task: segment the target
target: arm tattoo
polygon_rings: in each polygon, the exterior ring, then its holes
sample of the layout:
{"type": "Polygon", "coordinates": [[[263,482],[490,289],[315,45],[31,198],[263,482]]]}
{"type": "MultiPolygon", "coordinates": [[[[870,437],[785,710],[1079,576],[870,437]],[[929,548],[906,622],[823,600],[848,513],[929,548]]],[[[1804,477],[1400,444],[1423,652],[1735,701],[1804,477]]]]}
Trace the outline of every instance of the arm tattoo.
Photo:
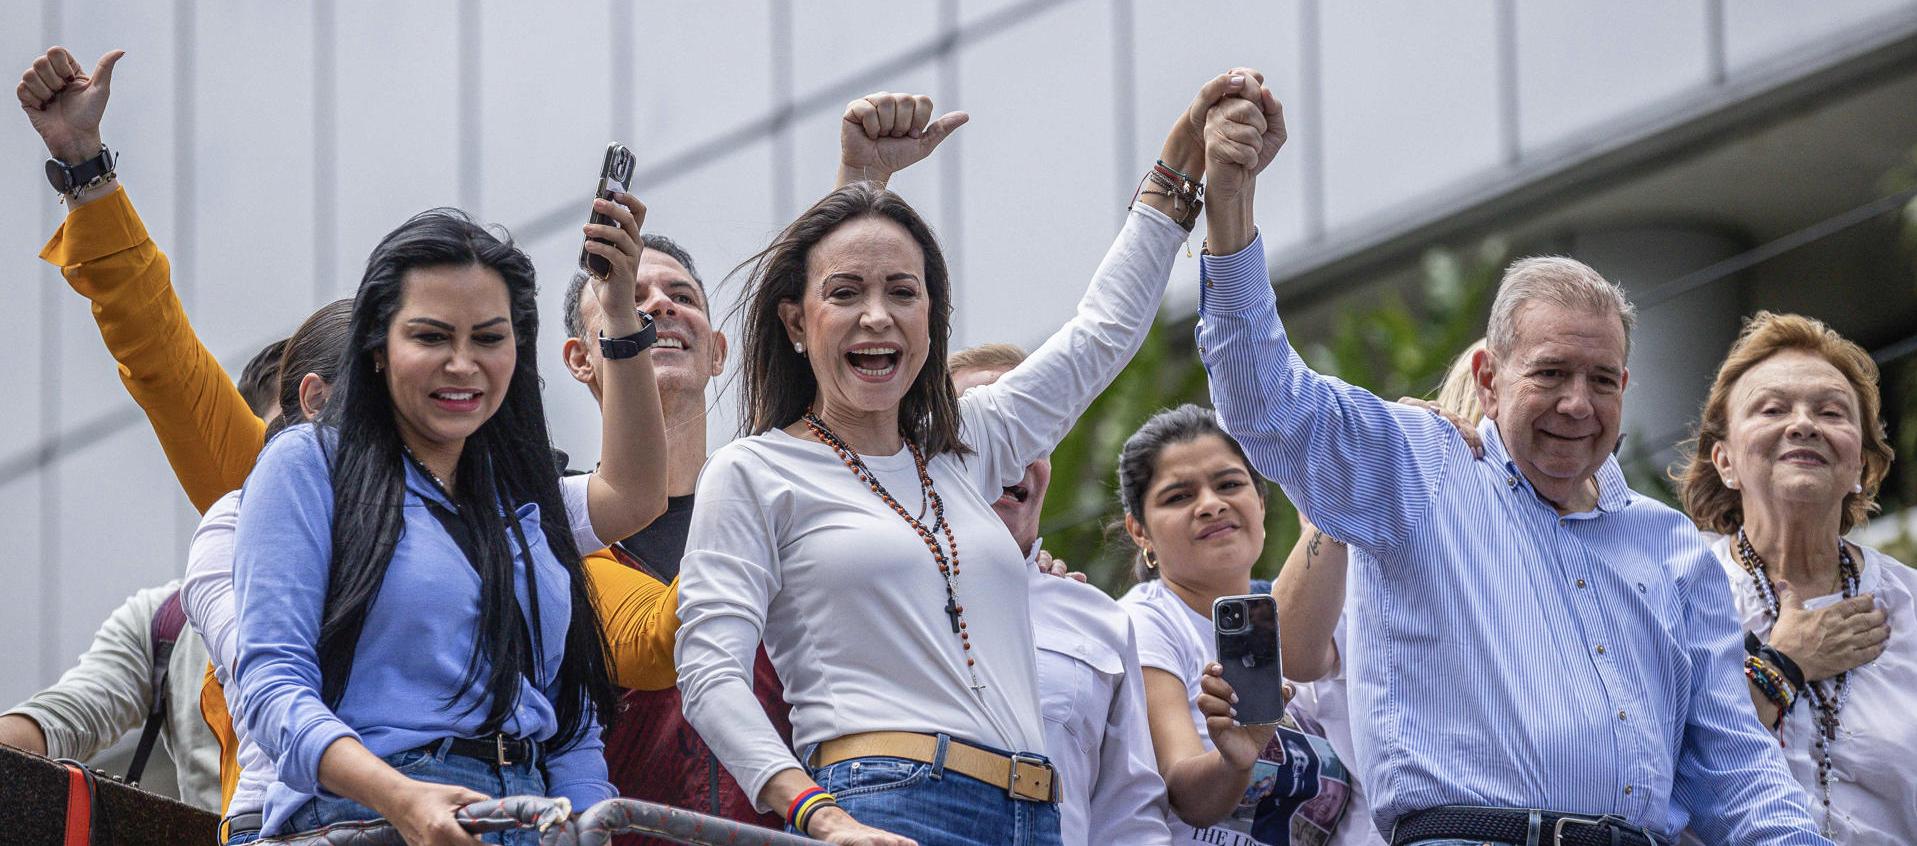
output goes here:
{"type": "Polygon", "coordinates": [[[1318,557],[1320,548],[1324,535],[1322,531],[1314,529],[1313,536],[1307,547],[1307,556],[1306,569],[1309,570],[1312,560],[1318,557]]]}

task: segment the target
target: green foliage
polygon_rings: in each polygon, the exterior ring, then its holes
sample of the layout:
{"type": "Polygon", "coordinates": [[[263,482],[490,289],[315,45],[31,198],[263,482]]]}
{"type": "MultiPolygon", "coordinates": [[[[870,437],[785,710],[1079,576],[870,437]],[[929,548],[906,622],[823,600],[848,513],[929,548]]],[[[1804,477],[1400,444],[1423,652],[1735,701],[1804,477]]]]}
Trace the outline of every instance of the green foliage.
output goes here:
{"type": "MultiPolygon", "coordinates": [[[[1053,477],[1042,520],[1045,548],[1109,592],[1119,594],[1132,583],[1133,548],[1125,537],[1116,489],[1116,461],[1124,440],[1155,412],[1187,402],[1210,406],[1207,381],[1194,341],[1195,317],[1159,321],[1132,362],[1091,406],[1053,456],[1053,477]]],[[[1437,249],[1425,256],[1421,283],[1412,299],[1391,291],[1369,305],[1340,312],[1327,336],[1313,342],[1308,327],[1293,326],[1294,339],[1305,336],[1302,356],[1316,369],[1390,398],[1427,394],[1436,388],[1452,358],[1482,335],[1485,317],[1507,254],[1502,241],[1490,240],[1465,255],[1437,249]]],[[[1300,533],[1296,510],[1274,489],[1268,510],[1266,552],[1253,573],[1264,578],[1275,575],[1300,533]]]]}

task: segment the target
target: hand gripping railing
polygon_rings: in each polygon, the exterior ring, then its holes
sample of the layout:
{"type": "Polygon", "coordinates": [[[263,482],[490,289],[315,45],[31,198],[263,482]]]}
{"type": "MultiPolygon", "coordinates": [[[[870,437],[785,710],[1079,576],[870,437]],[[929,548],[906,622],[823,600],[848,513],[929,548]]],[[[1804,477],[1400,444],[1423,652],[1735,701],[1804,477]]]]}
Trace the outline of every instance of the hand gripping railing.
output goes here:
{"type": "MultiPolygon", "coordinates": [[[[455,811],[455,817],[468,832],[476,834],[528,829],[539,831],[539,846],[608,846],[615,834],[641,834],[691,846],[800,846],[818,842],[802,837],[640,800],[616,798],[597,803],[575,820],[570,818],[571,804],[564,798],[516,796],[474,803],[455,811]]],[[[266,838],[256,842],[273,846],[404,846],[400,833],[384,820],[335,824],[311,831],[266,838]]]]}

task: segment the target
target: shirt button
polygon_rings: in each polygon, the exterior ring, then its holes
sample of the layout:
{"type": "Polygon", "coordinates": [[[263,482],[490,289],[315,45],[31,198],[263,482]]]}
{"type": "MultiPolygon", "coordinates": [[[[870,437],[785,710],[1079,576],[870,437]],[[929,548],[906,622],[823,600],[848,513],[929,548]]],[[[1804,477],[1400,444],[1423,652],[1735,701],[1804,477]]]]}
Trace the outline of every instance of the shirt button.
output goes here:
{"type": "Polygon", "coordinates": [[[1205,346],[1201,344],[1202,345],[1198,345],[1197,350],[1201,356],[1205,355],[1207,351],[1205,346]]]}
{"type": "Polygon", "coordinates": [[[1581,578],[1575,580],[1575,586],[1579,589],[1586,589],[1586,581],[1581,578]]]}
{"type": "Polygon", "coordinates": [[[1647,593],[1647,588],[1645,584],[1640,582],[1636,584],[1637,590],[1641,593],[1647,593]]]}
{"type": "Polygon", "coordinates": [[[1631,795],[1633,791],[1633,785],[1626,785],[1623,790],[1624,795],[1631,795]]]}
{"type": "Polygon", "coordinates": [[[1627,712],[1622,709],[1618,711],[1617,718],[1621,721],[1627,721],[1627,712]]]}
{"type": "Polygon", "coordinates": [[[1605,645],[1600,644],[1596,646],[1595,650],[1598,655],[1605,655],[1607,652],[1605,645]]]}
{"type": "Polygon", "coordinates": [[[1515,476],[1507,476],[1506,482],[1508,487],[1515,488],[1519,482],[1515,476]]]}

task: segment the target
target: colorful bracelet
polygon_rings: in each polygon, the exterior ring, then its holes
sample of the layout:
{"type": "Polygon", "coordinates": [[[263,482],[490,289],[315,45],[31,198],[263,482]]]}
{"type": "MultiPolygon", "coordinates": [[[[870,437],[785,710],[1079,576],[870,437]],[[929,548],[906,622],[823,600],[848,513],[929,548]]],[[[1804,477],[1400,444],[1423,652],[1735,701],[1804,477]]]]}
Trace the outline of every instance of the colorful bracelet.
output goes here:
{"type": "Polygon", "coordinates": [[[1781,724],[1784,715],[1790,711],[1795,702],[1797,694],[1783,674],[1763,659],[1756,656],[1750,656],[1745,659],[1744,666],[1746,676],[1759,690],[1768,699],[1780,709],[1777,724],[1781,724]]]}
{"type": "Polygon", "coordinates": [[[819,809],[826,807],[837,807],[835,796],[816,786],[800,793],[789,806],[786,818],[795,829],[805,834],[811,818],[819,809]]]}

